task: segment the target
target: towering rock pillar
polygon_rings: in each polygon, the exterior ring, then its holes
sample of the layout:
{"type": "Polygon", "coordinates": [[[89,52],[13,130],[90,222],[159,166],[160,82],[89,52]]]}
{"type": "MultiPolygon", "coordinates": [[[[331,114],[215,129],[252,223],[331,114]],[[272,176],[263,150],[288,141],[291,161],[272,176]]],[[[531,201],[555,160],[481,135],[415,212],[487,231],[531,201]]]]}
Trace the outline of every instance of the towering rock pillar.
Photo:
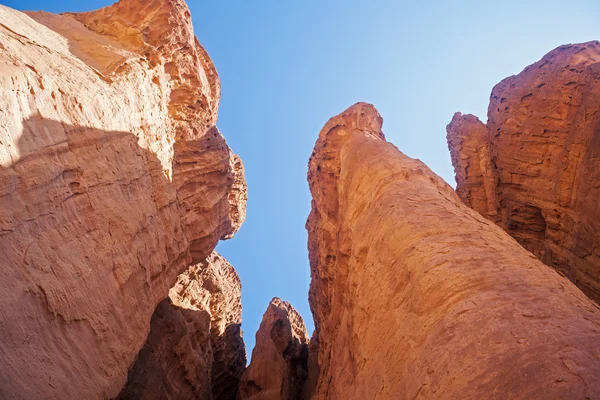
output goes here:
{"type": "Polygon", "coordinates": [[[307,222],[312,281],[309,298],[316,324],[319,376],[315,399],[512,398],[592,398],[600,396],[600,309],[567,279],[542,263],[496,225],[464,205],[452,188],[419,161],[407,157],[386,141],[381,130],[382,119],[371,105],[359,103],[329,121],[322,130],[310,160],[308,178],[313,198],[312,211],[307,222]]]}
{"type": "Polygon", "coordinates": [[[256,335],[256,344],[252,354],[251,363],[244,373],[241,380],[238,393],[238,400],[303,400],[304,386],[307,381],[309,349],[309,337],[303,320],[291,304],[278,298],[274,298],[268,306],[256,335]]]}

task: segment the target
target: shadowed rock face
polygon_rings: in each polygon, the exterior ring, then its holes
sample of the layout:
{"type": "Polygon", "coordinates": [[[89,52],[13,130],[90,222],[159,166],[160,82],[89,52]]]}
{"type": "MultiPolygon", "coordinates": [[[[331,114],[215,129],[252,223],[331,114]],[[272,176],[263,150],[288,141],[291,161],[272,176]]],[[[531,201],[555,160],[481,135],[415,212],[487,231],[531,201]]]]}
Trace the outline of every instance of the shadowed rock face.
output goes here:
{"type": "Polygon", "coordinates": [[[4,367],[0,369],[0,398],[33,399],[92,399],[116,397],[126,383],[127,373],[147,338],[155,307],[166,298],[177,277],[190,265],[204,261],[220,239],[232,236],[245,216],[245,186],[241,161],[233,155],[216,127],[220,83],[212,63],[194,37],[188,9],[183,2],[166,0],[123,0],[110,7],[86,14],[53,15],[46,13],[23,14],[0,5],[0,137],[0,280],[6,289],[1,291],[3,306],[0,312],[0,355],[4,367]]]}
{"type": "Polygon", "coordinates": [[[241,379],[237,399],[242,400],[250,399],[255,400],[298,400],[303,399],[303,390],[307,378],[308,348],[309,338],[303,320],[290,303],[274,298],[268,306],[256,335],[256,344],[253,350],[251,363],[244,373],[241,379]]]}
{"type": "Polygon", "coordinates": [[[151,329],[148,339],[129,375],[127,384],[120,394],[118,399],[235,399],[239,381],[246,364],[246,356],[241,329],[241,285],[235,269],[220,255],[213,253],[205,262],[192,266],[178,277],[176,285],[170,290],[169,297],[159,304],[152,318],[151,329]]]}
{"type": "Polygon", "coordinates": [[[594,398],[600,395],[600,309],[567,279],[539,261],[500,228],[463,204],[452,188],[419,161],[407,157],[386,141],[381,130],[382,119],[372,106],[360,102],[329,121],[322,130],[310,160],[308,178],[313,199],[312,210],[307,223],[312,281],[309,298],[316,324],[319,375],[315,399],[514,398],[594,398]]]}
{"type": "Polygon", "coordinates": [[[457,192],[463,202],[504,229],[522,245],[544,262],[564,274],[595,301],[600,301],[600,169],[600,115],[597,110],[600,99],[600,42],[562,46],[554,50],[516,76],[509,77],[494,87],[491,95],[487,125],[471,115],[456,114],[448,126],[448,142],[456,174],[457,192]]]}

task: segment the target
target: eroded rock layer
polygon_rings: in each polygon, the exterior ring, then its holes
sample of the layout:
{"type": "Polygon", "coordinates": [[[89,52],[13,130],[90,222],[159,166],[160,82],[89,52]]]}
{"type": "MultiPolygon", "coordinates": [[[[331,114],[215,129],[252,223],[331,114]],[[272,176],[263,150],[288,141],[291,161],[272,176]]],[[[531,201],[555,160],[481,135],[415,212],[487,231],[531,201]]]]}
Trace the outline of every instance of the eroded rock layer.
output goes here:
{"type": "Polygon", "coordinates": [[[52,15],[44,12],[24,14],[0,5],[0,229],[0,281],[3,285],[0,315],[0,397],[18,399],[92,399],[116,397],[125,384],[128,370],[147,338],[152,313],[187,266],[205,260],[220,239],[230,237],[244,220],[245,188],[242,163],[231,152],[215,125],[220,94],[218,77],[210,59],[194,37],[188,7],[180,0],[123,0],[110,7],[85,14],[52,15]]]}
{"type": "Polygon", "coordinates": [[[597,109],[600,102],[600,42],[562,46],[554,50],[516,76],[508,77],[493,88],[488,113],[488,121],[485,125],[474,116],[457,113],[448,127],[448,142],[456,174],[457,191],[463,202],[503,228],[521,244],[544,262],[563,273],[593,299],[600,302],[600,114],[597,109]]]}
{"type": "Polygon", "coordinates": [[[382,119],[372,106],[360,103],[328,121],[321,132],[309,164],[308,176],[314,206],[307,222],[312,280],[309,299],[315,320],[318,343],[319,377],[315,399],[403,399],[426,398],[460,399],[467,398],[596,398],[600,393],[600,309],[567,279],[539,261],[500,228],[463,204],[452,188],[419,161],[407,157],[386,141],[381,130],[382,119]]]}
{"type": "Polygon", "coordinates": [[[303,394],[308,372],[309,336],[302,318],[290,304],[275,297],[268,306],[256,335],[256,344],[253,350],[251,363],[244,373],[240,382],[238,400],[299,400],[304,399],[303,394]]]}
{"type": "Polygon", "coordinates": [[[246,355],[241,330],[241,285],[235,269],[220,255],[213,253],[206,262],[192,266],[179,276],[176,285],[170,290],[168,298],[159,304],[152,318],[151,329],[148,339],[129,375],[127,384],[118,399],[235,399],[239,381],[246,364],[246,355]]]}

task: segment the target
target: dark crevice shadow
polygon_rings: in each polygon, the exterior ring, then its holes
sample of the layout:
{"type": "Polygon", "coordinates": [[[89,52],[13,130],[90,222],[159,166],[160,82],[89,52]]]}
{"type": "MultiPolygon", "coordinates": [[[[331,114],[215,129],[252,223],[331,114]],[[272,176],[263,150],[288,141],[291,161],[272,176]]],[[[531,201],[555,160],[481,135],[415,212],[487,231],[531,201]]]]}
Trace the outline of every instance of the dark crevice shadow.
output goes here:
{"type": "Polygon", "coordinates": [[[168,297],[159,304],[152,318],[150,331],[147,342],[139,353],[136,363],[130,370],[127,384],[116,399],[123,400],[152,399],[205,399],[212,398],[222,400],[235,399],[240,377],[245,367],[244,345],[241,333],[241,324],[228,325],[223,335],[215,335],[211,330],[211,316],[207,311],[187,309],[174,305],[168,297]],[[228,356],[236,354],[237,359],[231,360],[228,356]]]}

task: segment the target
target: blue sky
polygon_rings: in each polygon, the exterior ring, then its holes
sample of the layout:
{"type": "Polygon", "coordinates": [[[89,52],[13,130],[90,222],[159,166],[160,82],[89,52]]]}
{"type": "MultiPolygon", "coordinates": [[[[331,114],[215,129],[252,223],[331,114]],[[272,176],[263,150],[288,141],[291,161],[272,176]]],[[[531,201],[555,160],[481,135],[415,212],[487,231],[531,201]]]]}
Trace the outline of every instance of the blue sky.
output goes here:
{"type": "MultiPolygon", "coordinates": [[[[255,0],[189,0],[196,34],[215,62],[222,84],[219,126],[231,147],[244,160],[249,191],[247,220],[235,238],[219,245],[218,249],[237,269],[243,284],[243,326],[248,353],[252,350],[256,331],[270,299],[275,296],[290,301],[303,316],[310,332],[313,327],[307,296],[310,278],[304,225],[310,209],[310,196],[306,179],[307,162],[320,129],[328,119],[359,100],[373,103],[383,115],[386,137],[408,156],[420,159],[453,186],[454,179],[445,137],[445,128],[455,111],[475,114],[485,121],[489,95],[493,86],[503,78],[517,73],[559,45],[600,39],[600,9],[596,1],[508,0],[501,2],[482,1],[382,1],[332,0],[322,1],[255,0]]],[[[0,0],[2,4],[21,10],[84,11],[108,5],[112,1],[0,0]]]]}

